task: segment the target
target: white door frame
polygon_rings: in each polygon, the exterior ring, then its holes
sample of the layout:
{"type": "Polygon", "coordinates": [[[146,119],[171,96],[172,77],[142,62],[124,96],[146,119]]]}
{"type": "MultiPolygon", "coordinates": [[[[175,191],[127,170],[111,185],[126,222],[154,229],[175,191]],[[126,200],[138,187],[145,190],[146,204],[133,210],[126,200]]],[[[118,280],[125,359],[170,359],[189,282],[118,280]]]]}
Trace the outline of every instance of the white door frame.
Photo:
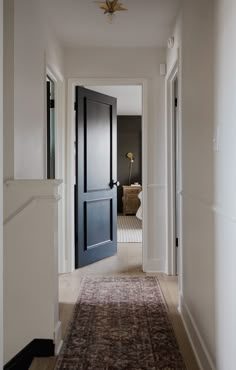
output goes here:
{"type": "MultiPolygon", "coordinates": [[[[61,168],[62,164],[60,160],[57,159],[60,158],[60,153],[62,152],[61,143],[63,139],[60,132],[59,128],[62,124],[63,126],[64,108],[62,104],[62,103],[64,99],[63,88],[63,84],[64,80],[62,76],[55,72],[53,68],[49,65],[47,65],[46,70],[46,78],[48,75],[54,83],[55,92],[54,90],[55,108],[55,159],[56,157],[55,166],[55,176],[58,180],[62,176],[61,172],[62,172],[61,168]]],[[[47,159],[46,157],[46,166],[44,167],[47,167],[47,159]]],[[[47,168],[46,169],[45,176],[47,175],[47,168]]],[[[45,143],[45,147],[47,145],[46,141],[45,143]]],[[[47,151],[45,148],[45,153],[47,153],[47,151]]],[[[47,113],[48,112],[45,112],[45,117],[47,113]]]]}
{"type": "Polygon", "coordinates": [[[142,165],[142,186],[143,196],[142,200],[143,214],[142,228],[143,234],[143,240],[142,244],[143,258],[142,265],[143,271],[146,271],[147,263],[147,166],[144,164],[147,163],[147,80],[142,78],[98,78],[72,78],[68,80],[68,95],[67,116],[68,120],[67,129],[66,167],[67,169],[66,176],[66,241],[67,251],[66,255],[67,265],[67,272],[73,272],[75,264],[74,219],[74,195],[75,173],[75,119],[74,104],[75,98],[74,96],[75,86],[107,86],[118,85],[122,86],[129,85],[138,85],[142,86],[142,165]]]}
{"type": "MultiPolygon", "coordinates": [[[[63,76],[58,72],[56,72],[54,68],[47,64],[45,74],[45,82],[48,75],[54,83],[55,92],[54,90],[55,108],[55,178],[60,180],[65,177],[65,157],[64,159],[65,151],[65,105],[65,84],[63,76]]],[[[65,248],[65,185],[63,182],[60,187],[61,194],[61,200],[59,203],[58,230],[58,273],[66,273],[65,260],[66,253],[65,248]]],[[[45,139],[45,178],[47,178],[47,143],[45,139]]],[[[47,137],[47,128],[46,109],[47,111],[46,95],[45,96],[45,137],[47,137]]]]}
{"type": "Polygon", "coordinates": [[[4,368],[3,367],[3,309],[3,2],[4,1],[0,0],[0,369],[4,368]]]}
{"type": "MultiPolygon", "coordinates": [[[[166,143],[167,175],[167,271],[168,275],[176,275],[176,232],[175,228],[176,222],[175,198],[176,196],[175,173],[175,134],[174,126],[175,122],[174,115],[175,108],[174,103],[174,82],[177,76],[179,77],[179,60],[177,59],[170,70],[166,77],[166,143]]],[[[180,95],[180,90],[181,82],[179,78],[178,93],[178,103],[179,107],[178,112],[178,125],[176,134],[178,138],[179,177],[179,182],[177,186],[179,196],[181,196],[182,180],[182,155],[181,144],[182,140],[181,131],[181,123],[180,116],[181,118],[180,95]]],[[[182,241],[182,216],[181,218],[182,210],[181,200],[180,202],[180,218],[179,222],[180,226],[179,245],[180,250],[179,257],[179,275],[182,276],[182,255],[181,251],[182,241]]]]}

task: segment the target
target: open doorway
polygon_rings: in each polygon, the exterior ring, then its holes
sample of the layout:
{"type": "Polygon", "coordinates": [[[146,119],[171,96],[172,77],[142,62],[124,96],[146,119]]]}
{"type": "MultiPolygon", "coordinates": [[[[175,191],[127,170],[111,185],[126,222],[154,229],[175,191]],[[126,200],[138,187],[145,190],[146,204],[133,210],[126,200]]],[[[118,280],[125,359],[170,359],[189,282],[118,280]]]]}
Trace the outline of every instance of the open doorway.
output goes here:
{"type": "Polygon", "coordinates": [[[117,187],[117,241],[118,245],[128,243],[136,244],[137,252],[139,247],[140,261],[140,266],[142,263],[142,210],[142,86],[138,85],[134,86],[124,85],[112,85],[110,86],[89,86],[88,88],[94,91],[113,97],[117,99],[117,177],[119,184],[117,187]]]}
{"type": "Polygon", "coordinates": [[[89,86],[90,89],[117,98],[117,178],[119,182],[119,186],[117,186],[117,241],[118,245],[128,243],[135,244],[137,255],[139,248],[140,260],[140,266],[142,263],[141,259],[142,253],[142,163],[142,85],[112,85],[110,86],[89,86]]]}
{"type": "Polygon", "coordinates": [[[119,243],[142,243],[142,119],[141,112],[135,110],[132,115],[118,115],[117,120],[117,174],[120,184],[117,190],[117,205],[118,216],[117,239],[119,243]]]}

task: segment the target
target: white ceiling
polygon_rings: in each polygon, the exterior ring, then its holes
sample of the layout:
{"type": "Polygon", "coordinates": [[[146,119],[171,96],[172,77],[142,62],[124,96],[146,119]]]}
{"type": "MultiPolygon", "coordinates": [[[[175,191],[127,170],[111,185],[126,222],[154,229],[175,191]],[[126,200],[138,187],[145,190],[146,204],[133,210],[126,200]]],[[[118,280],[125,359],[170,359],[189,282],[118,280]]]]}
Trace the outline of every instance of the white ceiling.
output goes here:
{"type": "Polygon", "coordinates": [[[142,115],[142,86],[87,86],[88,89],[103,93],[104,94],[117,98],[117,115],[142,115]]]}
{"type": "Polygon", "coordinates": [[[102,11],[93,0],[45,0],[42,1],[47,19],[52,29],[64,46],[69,47],[161,47],[165,46],[171,31],[180,6],[180,0],[119,0],[128,7],[128,12],[118,12],[114,24],[109,24],[106,19],[102,11]]]}

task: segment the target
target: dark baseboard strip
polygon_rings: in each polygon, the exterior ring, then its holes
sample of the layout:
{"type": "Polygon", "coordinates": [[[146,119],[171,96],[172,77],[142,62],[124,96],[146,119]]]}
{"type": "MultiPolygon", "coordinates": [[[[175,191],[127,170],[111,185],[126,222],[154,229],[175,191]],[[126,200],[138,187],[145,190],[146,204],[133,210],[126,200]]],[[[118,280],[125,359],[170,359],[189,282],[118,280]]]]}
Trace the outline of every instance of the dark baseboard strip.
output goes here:
{"type": "Polygon", "coordinates": [[[22,350],[11,360],[4,366],[4,370],[28,370],[35,356],[36,357],[47,357],[54,356],[54,345],[53,340],[43,339],[35,339],[31,342],[22,350]]]}

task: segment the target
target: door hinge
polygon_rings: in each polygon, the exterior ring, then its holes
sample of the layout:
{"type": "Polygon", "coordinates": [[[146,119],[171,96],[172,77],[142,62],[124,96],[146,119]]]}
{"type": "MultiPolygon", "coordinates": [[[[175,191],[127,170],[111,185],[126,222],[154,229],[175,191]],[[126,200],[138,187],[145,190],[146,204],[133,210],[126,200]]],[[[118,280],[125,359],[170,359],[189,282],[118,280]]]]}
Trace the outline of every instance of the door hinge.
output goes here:
{"type": "Polygon", "coordinates": [[[179,241],[177,237],[176,239],[176,247],[180,246],[179,245],[179,241]]]}
{"type": "Polygon", "coordinates": [[[175,107],[178,107],[178,98],[175,98],[175,107]]]}
{"type": "Polygon", "coordinates": [[[50,108],[55,108],[55,100],[54,99],[50,99],[50,108]]]}
{"type": "Polygon", "coordinates": [[[77,108],[77,104],[78,103],[74,102],[74,109],[76,112],[77,108]]]}

